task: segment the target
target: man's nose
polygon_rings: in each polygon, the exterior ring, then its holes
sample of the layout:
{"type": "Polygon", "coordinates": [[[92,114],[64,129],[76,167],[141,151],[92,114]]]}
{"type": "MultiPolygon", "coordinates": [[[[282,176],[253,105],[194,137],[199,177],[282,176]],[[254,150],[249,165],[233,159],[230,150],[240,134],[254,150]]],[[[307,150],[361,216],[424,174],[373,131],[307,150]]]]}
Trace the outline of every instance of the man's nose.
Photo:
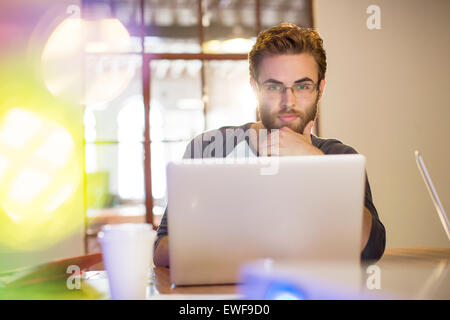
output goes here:
{"type": "Polygon", "coordinates": [[[285,91],[282,96],[282,105],[284,106],[291,107],[295,106],[296,102],[296,97],[291,87],[287,87],[285,91]]]}

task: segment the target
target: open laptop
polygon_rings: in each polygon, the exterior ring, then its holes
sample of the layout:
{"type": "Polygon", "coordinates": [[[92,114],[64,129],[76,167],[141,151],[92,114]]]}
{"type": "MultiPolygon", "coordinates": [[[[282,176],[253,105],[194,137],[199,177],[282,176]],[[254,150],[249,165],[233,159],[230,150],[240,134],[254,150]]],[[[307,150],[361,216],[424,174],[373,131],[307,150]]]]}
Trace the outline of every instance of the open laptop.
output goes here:
{"type": "Polygon", "coordinates": [[[247,159],[243,161],[223,159],[181,160],[167,165],[169,251],[171,280],[173,284],[179,285],[235,283],[238,279],[238,270],[243,263],[260,259],[272,259],[276,260],[291,259],[299,260],[360,262],[363,205],[365,182],[365,158],[361,155],[328,155],[322,156],[282,157],[247,159]]]}
{"type": "Polygon", "coordinates": [[[446,233],[450,241],[450,224],[445,211],[441,203],[433,184],[421,155],[419,151],[415,151],[416,162],[425,183],[428,191],[438,214],[441,222],[446,233]]]}

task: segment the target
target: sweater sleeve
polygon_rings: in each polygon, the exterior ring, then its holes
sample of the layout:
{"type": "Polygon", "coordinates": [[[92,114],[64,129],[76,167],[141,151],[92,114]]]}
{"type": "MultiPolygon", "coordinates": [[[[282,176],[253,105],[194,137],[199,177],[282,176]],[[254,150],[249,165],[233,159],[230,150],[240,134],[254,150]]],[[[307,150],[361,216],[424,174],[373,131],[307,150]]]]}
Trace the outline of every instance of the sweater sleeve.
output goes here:
{"type": "Polygon", "coordinates": [[[367,243],[361,254],[361,261],[379,260],[382,256],[384,252],[385,248],[386,238],[386,233],[385,228],[379,218],[378,213],[373,202],[372,197],[371,191],[368,179],[366,174],[365,202],[365,206],[370,212],[372,216],[372,225],[368,242],[367,243]]]}

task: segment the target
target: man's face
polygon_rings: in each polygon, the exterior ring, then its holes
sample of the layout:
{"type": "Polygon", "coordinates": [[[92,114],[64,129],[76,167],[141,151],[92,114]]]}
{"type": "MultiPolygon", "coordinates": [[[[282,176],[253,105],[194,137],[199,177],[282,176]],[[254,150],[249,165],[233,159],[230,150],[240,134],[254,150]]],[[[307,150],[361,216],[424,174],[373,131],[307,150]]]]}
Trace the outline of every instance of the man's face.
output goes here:
{"type": "MultiPolygon", "coordinates": [[[[300,54],[289,54],[277,55],[263,58],[259,66],[259,75],[256,84],[254,78],[250,81],[257,94],[259,113],[263,124],[266,129],[279,129],[285,126],[299,133],[303,133],[305,127],[310,121],[315,119],[317,111],[317,104],[320,96],[319,91],[314,89],[309,93],[305,92],[301,93],[294,93],[289,87],[285,92],[273,90],[282,86],[290,87],[305,84],[312,84],[317,87],[318,75],[318,66],[313,56],[307,53],[300,54]]],[[[320,83],[320,92],[322,91],[325,82],[320,83]]]]}

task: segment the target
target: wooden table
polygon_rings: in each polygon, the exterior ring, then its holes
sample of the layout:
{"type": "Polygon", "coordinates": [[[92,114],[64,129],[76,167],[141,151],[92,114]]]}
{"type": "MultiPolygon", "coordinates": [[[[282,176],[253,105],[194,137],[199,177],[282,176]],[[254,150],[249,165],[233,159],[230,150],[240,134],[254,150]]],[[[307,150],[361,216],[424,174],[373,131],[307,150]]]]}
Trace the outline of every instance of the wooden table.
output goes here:
{"type": "MultiPolygon", "coordinates": [[[[397,249],[387,249],[382,259],[375,264],[378,268],[381,281],[377,293],[382,298],[431,299],[450,299],[450,248],[424,247],[413,247],[397,249]]],[[[69,258],[32,268],[33,273],[29,272],[17,278],[18,284],[0,290],[0,299],[109,299],[107,276],[103,266],[101,253],[69,258]],[[92,266],[84,270],[82,278],[84,282],[81,290],[68,290],[68,276],[67,269],[68,265],[88,266],[92,266]]],[[[170,279],[170,269],[157,267],[153,269],[153,278],[149,281],[148,292],[149,298],[164,299],[230,299],[237,298],[242,291],[242,285],[210,285],[188,286],[172,286],[170,279]]],[[[362,264],[360,268],[355,268],[355,276],[351,276],[358,286],[358,294],[366,289],[369,277],[366,270],[374,270],[373,265],[362,264]]],[[[304,272],[305,264],[301,263],[291,273],[293,281],[304,272]]],[[[346,279],[343,286],[348,287],[349,283],[346,279]]],[[[325,267],[329,270],[333,270],[322,264],[318,267],[325,267]]],[[[344,266],[344,270],[349,270],[344,266]]]]}
{"type": "Polygon", "coordinates": [[[450,248],[445,248],[418,246],[419,247],[387,249],[382,259],[375,265],[380,266],[382,282],[382,288],[384,292],[395,292],[401,297],[416,299],[450,299],[450,248]]]}
{"type": "Polygon", "coordinates": [[[386,249],[385,253],[379,263],[391,262],[400,263],[433,263],[431,264],[439,263],[443,261],[450,261],[450,248],[429,247],[425,246],[419,246],[415,247],[403,248],[398,248],[386,249]]]}
{"type": "MultiPolygon", "coordinates": [[[[411,298],[450,299],[450,252],[450,248],[424,247],[425,246],[418,247],[387,249],[381,260],[375,264],[381,269],[381,294],[394,292],[396,297],[403,298],[411,298]]],[[[219,285],[197,286],[172,286],[170,280],[170,269],[157,266],[154,270],[154,288],[161,294],[234,294],[238,293],[239,285],[219,285]]]]}
{"type": "Polygon", "coordinates": [[[154,267],[154,285],[156,290],[161,294],[237,294],[239,285],[209,285],[187,286],[172,286],[170,279],[170,272],[169,268],[161,267],[154,267]]]}
{"type": "MultiPolygon", "coordinates": [[[[420,246],[416,247],[387,249],[382,258],[374,265],[378,266],[381,273],[381,289],[379,292],[382,298],[384,294],[388,298],[427,299],[450,299],[450,248],[444,248],[420,246]]],[[[170,279],[170,269],[156,266],[153,270],[153,284],[150,285],[149,290],[153,294],[158,294],[168,297],[167,295],[218,295],[235,295],[239,293],[240,285],[209,285],[187,286],[172,286],[170,279]]],[[[363,278],[361,280],[362,288],[368,276],[365,272],[368,264],[363,264],[361,270],[363,278]]],[[[90,268],[90,270],[103,270],[103,265],[100,263],[90,268]]]]}

